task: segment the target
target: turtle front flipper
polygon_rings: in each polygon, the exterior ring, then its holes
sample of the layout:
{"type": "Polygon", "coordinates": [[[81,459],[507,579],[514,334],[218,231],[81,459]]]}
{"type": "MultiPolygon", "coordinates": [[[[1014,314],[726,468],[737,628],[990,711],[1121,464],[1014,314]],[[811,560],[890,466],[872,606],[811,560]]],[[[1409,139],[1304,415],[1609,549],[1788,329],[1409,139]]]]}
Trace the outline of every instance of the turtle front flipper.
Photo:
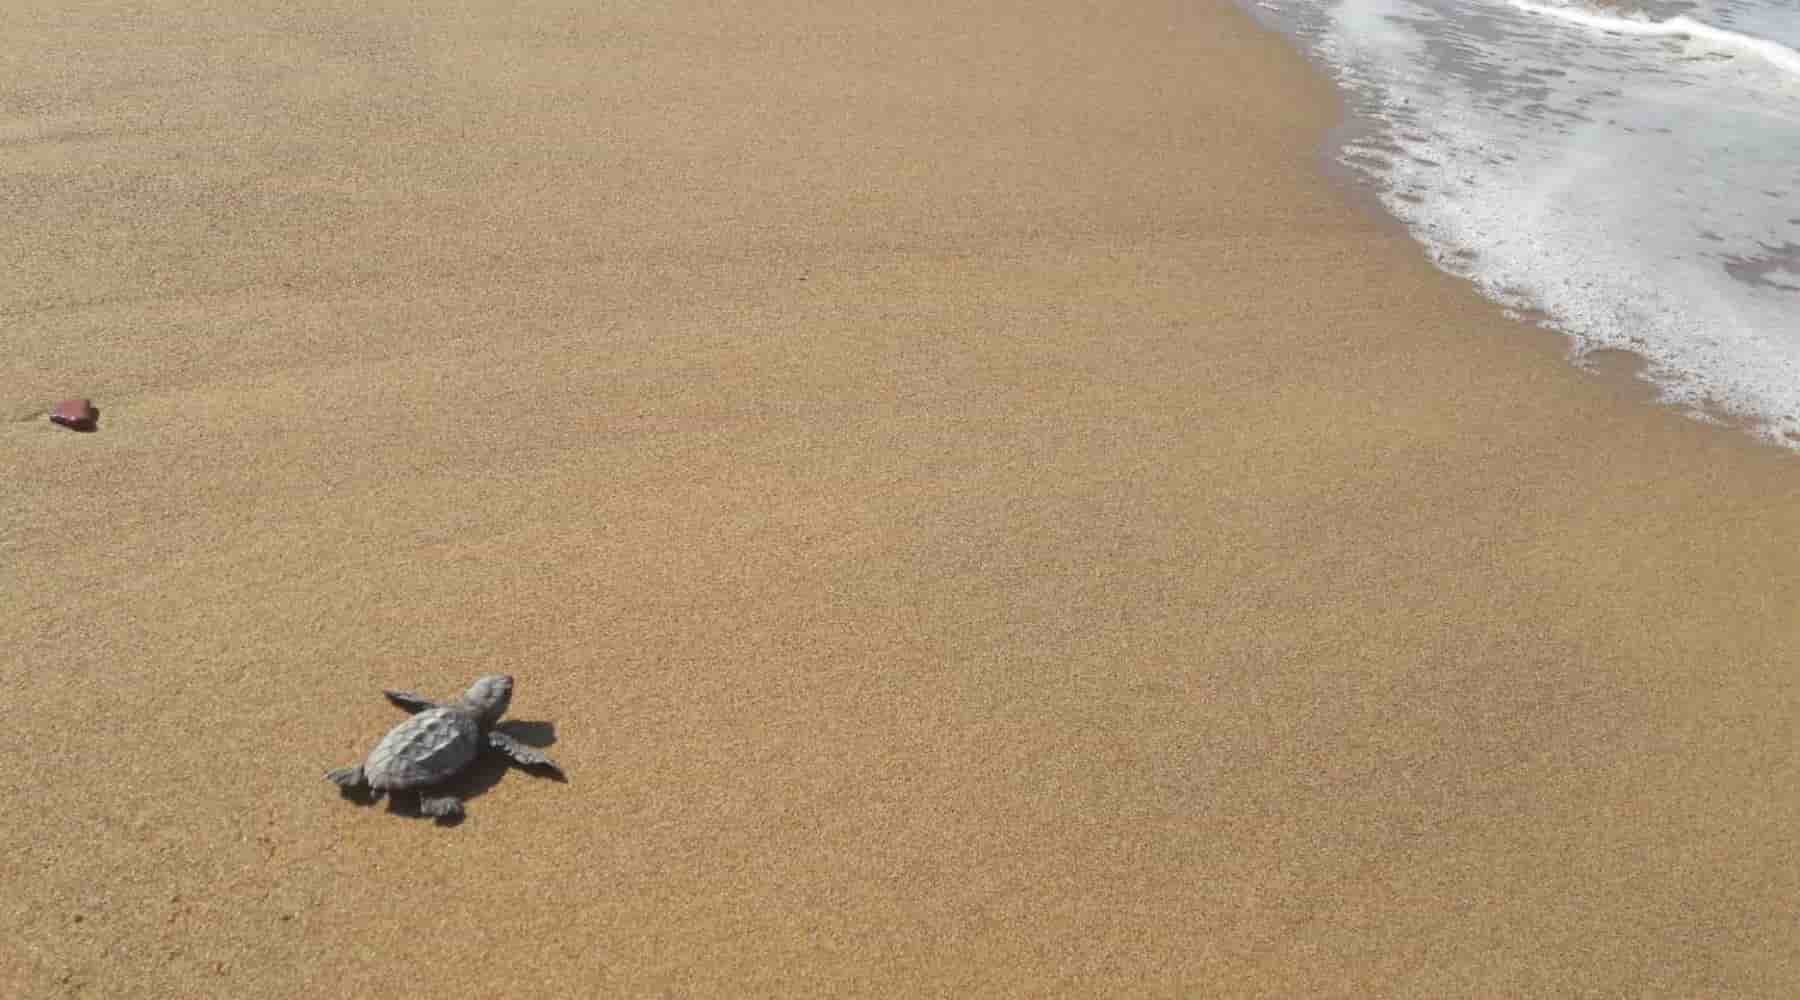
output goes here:
{"type": "Polygon", "coordinates": [[[415,693],[399,691],[384,691],[384,696],[394,705],[410,712],[415,713],[438,707],[437,704],[415,693]]]}
{"type": "Polygon", "coordinates": [[[521,766],[546,768],[560,775],[563,769],[540,750],[523,743],[506,733],[496,730],[488,732],[488,743],[494,748],[504,753],[521,766]]]}

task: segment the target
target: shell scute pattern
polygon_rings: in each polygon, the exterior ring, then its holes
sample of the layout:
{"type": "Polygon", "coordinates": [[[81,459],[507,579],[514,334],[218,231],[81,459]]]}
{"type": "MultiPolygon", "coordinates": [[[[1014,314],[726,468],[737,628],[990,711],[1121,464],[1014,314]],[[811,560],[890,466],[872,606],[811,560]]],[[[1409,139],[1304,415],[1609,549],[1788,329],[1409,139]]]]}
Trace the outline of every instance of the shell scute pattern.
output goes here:
{"type": "Polygon", "coordinates": [[[371,786],[380,789],[403,789],[434,783],[456,773],[474,759],[479,750],[480,725],[469,713],[441,707],[420,712],[395,728],[385,736],[368,758],[367,779],[371,786]]]}

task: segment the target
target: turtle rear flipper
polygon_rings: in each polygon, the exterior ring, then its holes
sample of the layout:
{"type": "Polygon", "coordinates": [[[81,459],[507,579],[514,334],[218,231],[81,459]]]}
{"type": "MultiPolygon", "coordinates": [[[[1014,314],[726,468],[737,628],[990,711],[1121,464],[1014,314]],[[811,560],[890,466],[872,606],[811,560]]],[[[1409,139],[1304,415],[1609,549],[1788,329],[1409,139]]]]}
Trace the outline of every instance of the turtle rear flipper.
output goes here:
{"type": "Polygon", "coordinates": [[[335,769],[327,773],[326,777],[340,788],[340,792],[344,797],[366,802],[372,802],[380,795],[380,791],[372,787],[367,780],[362,764],[335,769]]]}
{"type": "Polygon", "coordinates": [[[455,821],[464,818],[464,809],[461,799],[453,795],[428,795],[421,793],[417,804],[421,815],[435,818],[441,821],[455,821]]]}

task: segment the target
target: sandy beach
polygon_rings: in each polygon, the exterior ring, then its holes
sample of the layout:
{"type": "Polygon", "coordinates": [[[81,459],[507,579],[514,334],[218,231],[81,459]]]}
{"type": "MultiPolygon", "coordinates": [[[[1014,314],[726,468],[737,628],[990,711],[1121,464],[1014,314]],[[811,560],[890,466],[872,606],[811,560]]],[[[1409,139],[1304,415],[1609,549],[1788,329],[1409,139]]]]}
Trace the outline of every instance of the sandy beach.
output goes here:
{"type": "Polygon", "coordinates": [[[1797,996],[1800,979],[1800,457],[1652,404],[1637,384],[1571,368],[1558,338],[1509,321],[1336,183],[1320,162],[1337,98],[1298,54],[1223,0],[860,5],[828,0],[672,4],[129,3],[21,2],[0,39],[0,533],[0,995],[11,997],[1167,996],[1797,996]],[[340,800],[324,771],[357,761],[400,716],[383,687],[449,697],[491,671],[517,676],[513,712],[567,769],[567,783],[488,768],[454,828],[340,800]],[[73,394],[101,408],[96,434],[54,428],[43,412],[73,394]]]}

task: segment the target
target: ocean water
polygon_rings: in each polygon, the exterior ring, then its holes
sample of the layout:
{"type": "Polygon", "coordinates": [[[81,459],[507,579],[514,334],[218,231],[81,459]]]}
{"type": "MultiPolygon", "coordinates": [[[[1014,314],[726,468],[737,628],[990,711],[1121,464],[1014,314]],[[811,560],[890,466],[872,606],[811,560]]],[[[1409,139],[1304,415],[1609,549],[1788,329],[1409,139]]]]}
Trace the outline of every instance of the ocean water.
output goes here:
{"type": "Polygon", "coordinates": [[[1675,2],[1576,0],[1241,0],[1260,19],[1290,36],[1347,90],[1352,115],[1334,154],[1372,187],[1441,267],[1470,280],[1499,303],[1568,334],[1576,363],[1598,349],[1617,348],[1640,354],[1664,398],[1702,419],[1733,418],[1775,441],[1800,450],[1800,2],[1792,0],[1698,0],[1675,2]]]}

